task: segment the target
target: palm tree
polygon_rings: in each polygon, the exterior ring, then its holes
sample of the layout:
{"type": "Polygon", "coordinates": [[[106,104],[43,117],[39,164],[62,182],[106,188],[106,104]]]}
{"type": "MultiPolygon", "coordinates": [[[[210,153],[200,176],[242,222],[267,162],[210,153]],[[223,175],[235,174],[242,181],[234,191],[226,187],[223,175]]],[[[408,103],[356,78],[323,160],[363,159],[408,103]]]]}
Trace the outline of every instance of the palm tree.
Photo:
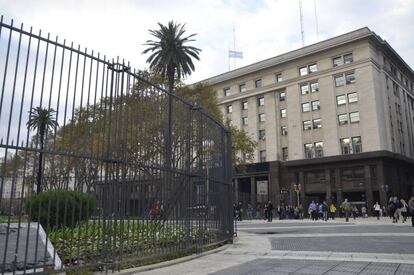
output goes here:
{"type": "Polygon", "coordinates": [[[35,107],[37,108],[32,108],[29,112],[29,119],[26,125],[27,125],[28,129],[38,130],[38,136],[40,140],[40,144],[39,159],[37,175],[37,193],[41,193],[41,185],[43,158],[43,152],[45,135],[48,130],[58,127],[58,123],[55,117],[55,112],[53,109],[49,109],[40,107],[35,107]]]}
{"type": "Polygon", "coordinates": [[[175,80],[190,74],[195,70],[192,58],[199,60],[199,56],[198,55],[201,50],[195,47],[185,45],[185,44],[196,40],[192,39],[196,34],[192,34],[188,36],[184,36],[185,30],[185,24],[181,25],[181,24],[170,21],[166,27],[162,23],[158,23],[160,30],[149,30],[149,33],[154,36],[157,40],[148,40],[144,45],[150,46],[141,53],[144,54],[151,52],[151,54],[146,61],[150,64],[150,69],[155,73],[168,80],[168,91],[170,95],[168,97],[168,127],[166,136],[166,155],[165,164],[167,169],[171,167],[172,130],[172,96],[175,80]]]}
{"type": "Polygon", "coordinates": [[[167,27],[160,23],[158,23],[160,30],[149,30],[149,33],[154,36],[157,40],[148,40],[144,45],[150,46],[142,52],[144,54],[151,53],[146,62],[150,63],[150,69],[163,77],[168,79],[168,90],[171,94],[173,92],[174,82],[176,77],[179,79],[191,74],[195,70],[192,58],[199,60],[199,56],[198,55],[201,50],[195,47],[183,45],[196,40],[192,39],[196,34],[192,34],[188,36],[184,37],[185,29],[185,24],[181,25],[181,24],[170,21],[167,27]]]}

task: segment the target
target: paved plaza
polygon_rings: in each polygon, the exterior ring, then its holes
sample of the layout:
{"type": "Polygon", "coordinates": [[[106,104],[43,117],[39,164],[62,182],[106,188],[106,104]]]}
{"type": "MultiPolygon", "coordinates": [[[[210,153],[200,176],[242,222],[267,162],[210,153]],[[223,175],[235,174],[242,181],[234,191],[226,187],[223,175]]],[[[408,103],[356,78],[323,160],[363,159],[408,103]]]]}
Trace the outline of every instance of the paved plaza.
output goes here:
{"type": "Polygon", "coordinates": [[[242,274],[350,274],[414,274],[414,229],[411,225],[411,220],[404,224],[394,224],[388,219],[377,220],[370,218],[353,220],[346,224],[343,219],[325,222],[305,220],[301,221],[295,220],[275,221],[270,223],[263,221],[244,221],[238,223],[238,236],[234,243],[224,250],[186,262],[140,273],[138,274],[215,274],[219,275],[242,274]]]}

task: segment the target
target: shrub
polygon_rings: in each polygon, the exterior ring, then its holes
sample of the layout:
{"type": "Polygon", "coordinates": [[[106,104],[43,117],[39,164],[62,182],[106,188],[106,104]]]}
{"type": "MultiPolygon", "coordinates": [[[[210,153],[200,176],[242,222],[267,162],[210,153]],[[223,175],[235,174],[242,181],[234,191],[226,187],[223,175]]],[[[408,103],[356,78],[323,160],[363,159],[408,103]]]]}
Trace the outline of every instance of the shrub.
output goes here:
{"type": "Polygon", "coordinates": [[[39,222],[45,229],[49,228],[50,229],[63,227],[72,227],[76,226],[78,222],[88,219],[92,214],[96,203],[95,197],[90,194],[81,192],[61,190],[54,190],[52,191],[48,191],[33,195],[33,197],[26,201],[25,206],[26,213],[31,212],[30,218],[32,221],[39,222]]]}

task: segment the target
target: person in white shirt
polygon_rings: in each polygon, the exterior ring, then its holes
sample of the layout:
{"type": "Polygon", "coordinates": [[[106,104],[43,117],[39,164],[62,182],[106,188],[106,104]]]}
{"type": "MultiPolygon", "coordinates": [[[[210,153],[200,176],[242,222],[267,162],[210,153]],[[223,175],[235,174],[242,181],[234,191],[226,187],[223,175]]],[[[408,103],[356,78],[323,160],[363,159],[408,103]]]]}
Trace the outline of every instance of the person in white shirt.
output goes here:
{"type": "Polygon", "coordinates": [[[374,210],[378,220],[380,219],[380,215],[381,207],[378,202],[376,202],[373,208],[374,208],[374,210]]]}

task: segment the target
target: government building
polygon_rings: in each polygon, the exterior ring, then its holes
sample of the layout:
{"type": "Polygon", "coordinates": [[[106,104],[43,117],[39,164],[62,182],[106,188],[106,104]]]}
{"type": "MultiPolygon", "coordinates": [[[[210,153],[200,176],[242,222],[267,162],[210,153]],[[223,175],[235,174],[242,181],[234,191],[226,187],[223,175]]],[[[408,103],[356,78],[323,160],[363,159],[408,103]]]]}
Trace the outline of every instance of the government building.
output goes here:
{"type": "Polygon", "coordinates": [[[346,198],[356,204],[366,204],[370,207],[377,201],[386,206],[389,197],[395,195],[407,198],[414,192],[414,72],[388,43],[368,28],[363,28],[333,38],[203,80],[217,91],[219,105],[225,117],[236,127],[244,130],[258,143],[253,162],[243,169],[234,173],[234,184],[235,200],[255,205],[269,199],[276,205],[282,203],[295,205],[299,202],[306,205],[312,200],[320,201],[327,200],[338,204],[346,198]]]}

